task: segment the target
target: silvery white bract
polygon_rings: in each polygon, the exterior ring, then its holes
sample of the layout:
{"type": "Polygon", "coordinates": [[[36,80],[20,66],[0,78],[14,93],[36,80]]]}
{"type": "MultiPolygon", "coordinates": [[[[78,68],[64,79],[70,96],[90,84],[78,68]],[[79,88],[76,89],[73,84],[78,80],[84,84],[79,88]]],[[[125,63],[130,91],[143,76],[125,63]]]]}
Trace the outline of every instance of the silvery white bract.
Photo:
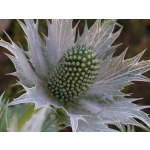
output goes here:
{"type": "MultiPolygon", "coordinates": [[[[150,120],[147,114],[140,110],[150,106],[139,106],[131,102],[138,100],[136,99],[126,98],[127,94],[120,92],[124,86],[130,85],[132,81],[142,81],[149,82],[150,80],[141,74],[149,70],[150,68],[150,61],[144,61],[138,62],[141,57],[143,52],[133,58],[124,60],[126,50],[119,56],[113,57],[114,50],[120,45],[111,46],[112,44],[119,35],[122,29],[122,27],[113,20],[106,21],[102,24],[100,20],[96,21],[89,30],[86,22],[82,35],[78,34],[75,42],[76,29],[77,25],[73,28],[72,25],[72,20],[52,20],[52,24],[47,20],[48,32],[48,36],[43,35],[43,39],[39,36],[38,29],[38,19],[35,24],[34,20],[24,20],[25,24],[19,21],[20,24],[26,35],[29,51],[25,51],[14,43],[9,37],[11,44],[1,40],[0,45],[8,49],[13,55],[6,55],[11,59],[15,66],[17,71],[11,74],[18,77],[20,81],[18,82],[27,92],[9,104],[9,105],[13,105],[30,102],[35,103],[35,108],[45,107],[44,106],[55,111],[61,110],[62,114],[55,118],[59,124],[63,123],[72,127],[73,131],[117,131],[108,127],[109,124],[115,125],[122,131],[122,124],[144,127],[143,124],[139,123],[136,119],[143,121],[150,128],[150,120]],[[115,25],[117,25],[121,28],[115,33],[113,33],[115,25]],[[83,66],[78,68],[77,65],[83,66]],[[84,70],[88,69],[88,73],[84,70]],[[74,83],[75,89],[73,86],[74,83]]],[[[37,131],[39,131],[43,124],[39,124],[44,117],[40,116],[45,114],[45,108],[39,112],[40,118],[38,122],[38,113],[33,116],[32,120],[28,122],[22,130],[23,131],[32,130],[32,126],[36,121],[37,131]]]]}

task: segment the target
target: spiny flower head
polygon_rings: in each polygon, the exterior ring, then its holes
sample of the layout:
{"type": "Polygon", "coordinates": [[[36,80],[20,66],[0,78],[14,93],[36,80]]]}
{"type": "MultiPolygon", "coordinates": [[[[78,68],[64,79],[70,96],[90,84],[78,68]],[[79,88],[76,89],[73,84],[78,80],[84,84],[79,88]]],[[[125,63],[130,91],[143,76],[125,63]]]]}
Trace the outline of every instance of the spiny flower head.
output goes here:
{"type": "MultiPolygon", "coordinates": [[[[133,58],[124,60],[126,50],[119,56],[113,58],[113,54],[118,45],[111,46],[112,44],[119,35],[122,29],[122,27],[113,20],[104,21],[98,20],[94,23],[92,27],[88,28],[86,21],[82,36],[78,33],[76,38],[76,32],[77,24],[73,29],[72,24],[72,20],[63,19],[65,20],[52,20],[52,24],[47,20],[48,32],[47,36],[43,35],[44,39],[41,38],[38,31],[38,19],[36,23],[32,20],[24,20],[25,24],[20,21],[19,22],[27,37],[28,47],[29,51],[25,51],[14,43],[9,37],[11,44],[2,40],[0,41],[0,45],[8,49],[14,56],[6,54],[13,62],[17,71],[10,74],[16,76],[20,79],[18,83],[27,91],[8,105],[14,105],[22,103],[35,103],[35,109],[49,105],[50,109],[54,110],[55,114],[55,121],[59,124],[63,123],[67,126],[71,126],[74,131],[117,131],[109,127],[109,124],[115,125],[122,131],[122,124],[128,125],[129,124],[144,127],[142,123],[137,122],[136,118],[143,121],[150,128],[150,120],[147,114],[140,110],[150,106],[139,106],[131,103],[137,99],[126,98],[130,95],[121,92],[123,87],[131,84],[131,81],[141,81],[150,82],[150,80],[141,74],[150,69],[150,60],[138,62],[141,57],[143,52],[133,58]],[[119,26],[120,28],[116,33],[114,31],[115,26],[119,26]]],[[[43,109],[42,114],[44,116],[46,109],[43,109]]]]}
{"type": "Polygon", "coordinates": [[[59,61],[49,77],[49,81],[48,82],[47,87],[51,92],[52,96],[53,95],[61,101],[65,102],[66,103],[70,102],[77,103],[77,102],[82,95],[88,90],[93,83],[98,73],[99,63],[98,65],[99,60],[97,59],[96,54],[91,48],[87,48],[84,46],[80,47],[74,47],[66,52],[59,61]]]}

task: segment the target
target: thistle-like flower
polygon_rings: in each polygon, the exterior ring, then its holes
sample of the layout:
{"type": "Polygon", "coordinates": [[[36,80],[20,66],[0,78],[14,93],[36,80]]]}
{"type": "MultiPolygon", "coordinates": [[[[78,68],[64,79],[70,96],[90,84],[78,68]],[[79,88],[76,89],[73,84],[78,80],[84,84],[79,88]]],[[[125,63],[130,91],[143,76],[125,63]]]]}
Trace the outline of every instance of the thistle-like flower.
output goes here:
{"type": "Polygon", "coordinates": [[[49,105],[53,109],[56,111],[62,112],[63,118],[59,123],[63,123],[72,127],[73,131],[116,131],[108,126],[110,123],[116,126],[121,130],[123,124],[127,125],[129,124],[144,127],[143,123],[139,123],[136,119],[143,121],[150,128],[150,120],[146,113],[142,112],[141,109],[149,107],[150,106],[139,106],[132,103],[132,102],[138,99],[125,98],[129,95],[121,92],[123,87],[131,84],[131,81],[142,81],[149,82],[149,79],[141,75],[143,73],[150,69],[150,61],[144,61],[138,62],[141,57],[143,52],[133,58],[124,60],[126,50],[119,56],[113,57],[114,50],[120,45],[111,46],[114,41],[119,35],[123,27],[112,20],[106,21],[102,24],[100,20],[96,21],[89,30],[86,22],[82,36],[78,33],[76,41],[75,38],[77,24],[73,29],[72,24],[72,20],[52,20],[52,24],[47,20],[48,32],[48,36],[43,35],[44,39],[41,38],[38,32],[38,19],[36,23],[32,20],[25,20],[25,24],[19,21],[20,24],[26,35],[28,44],[29,51],[25,51],[14,43],[9,37],[11,44],[1,40],[0,45],[8,49],[14,56],[9,55],[7,54],[14,64],[17,71],[10,74],[17,76],[20,81],[18,82],[27,92],[9,104],[10,105],[15,105],[21,103],[26,103],[31,102],[35,103],[35,109],[49,105]],[[120,28],[116,33],[113,33],[114,28],[117,24],[120,28]]]}

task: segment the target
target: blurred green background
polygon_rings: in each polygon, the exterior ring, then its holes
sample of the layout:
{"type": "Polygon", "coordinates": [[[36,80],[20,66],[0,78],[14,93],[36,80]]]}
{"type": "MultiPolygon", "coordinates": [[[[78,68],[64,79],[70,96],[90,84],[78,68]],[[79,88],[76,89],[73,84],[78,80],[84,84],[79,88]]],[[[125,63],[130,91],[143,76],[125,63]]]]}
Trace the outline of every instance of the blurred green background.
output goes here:
{"type": "MultiPolygon", "coordinates": [[[[150,59],[150,20],[136,20],[134,19],[130,20],[126,19],[122,20],[120,19],[116,21],[123,26],[123,29],[120,36],[118,38],[114,43],[113,45],[121,43],[124,43],[119,47],[118,47],[114,55],[119,55],[128,47],[129,47],[125,58],[130,58],[136,55],[146,49],[146,51],[141,59],[142,60],[146,60],[150,59]]],[[[10,102],[14,98],[19,96],[20,94],[19,92],[22,88],[19,86],[13,86],[11,85],[15,84],[18,79],[15,77],[5,74],[10,73],[15,71],[15,69],[12,63],[9,59],[5,54],[6,53],[10,53],[5,49],[1,47],[0,48],[0,94],[4,92],[5,90],[5,97],[9,98],[10,102]]],[[[135,103],[146,105],[150,104],[150,83],[138,82],[134,82],[134,84],[123,89],[123,92],[128,93],[134,93],[130,96],[132,97],[139,98],[143,98],[143,99],[135,103]]],[[[20,43],[25,50],[27,50],[27,44],[26,42],[24,33],[16,20],[9,20],[8,24],[7,25],[2,27],[0,26],[0,31],[2,31],[2,28],[4,29],[16,44],[20,43]]],[[[47,34],[47,30],[46,21],[44,20],[40,20],[40,24],[39,31],[45,33],[43,34],[47,34]]],[[[84,26],[84,20],[81,20],[78,26],[80,33],[82,33],[84,26]]],[[[0,36],[6,41],[9,41],[5,34],[2,33],[4,32],[0,32],[0,36]]],[[[89,19],[88,23],[89,28],[95,21],[94,19],[89,19]]],[[[73,26],[80,20],[76,19],[75,19],[73,23],[73,26]]],[[[146,76],[150,78],[150,70],[149,72],[145,73],[146,76]]],[[[150,109],[146,109],[145,112],[150,113],[150,109]]],[[[0,23],[5,21],[1,20],[0,23]]],[[[117,27],[114,29],[117,30],[117,27]]]]}

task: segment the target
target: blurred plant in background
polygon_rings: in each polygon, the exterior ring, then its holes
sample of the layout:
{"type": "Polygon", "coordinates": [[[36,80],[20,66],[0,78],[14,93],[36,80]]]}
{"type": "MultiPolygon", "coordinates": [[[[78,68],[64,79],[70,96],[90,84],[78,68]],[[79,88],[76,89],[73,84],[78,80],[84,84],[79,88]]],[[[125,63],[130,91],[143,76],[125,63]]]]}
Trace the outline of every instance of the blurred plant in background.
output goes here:
{"type": "MultiPolygon", "coordinates": [[[[6,90],[5,98],[2,102],[2,96],[1,99],[1,122],[2,122],[0,131],[49,131],[47,132],[56,131],[71,131],[71,129],[66,127],[70,126],[70,120],[65,118],[68,118],[67,114],[65,113],[63,109],[59,109],[55,110],[49,109],[47,110],[46,108],[42,109],[34,110],[34,104],[22,104],[14,106],[7,108],[6,99],[12,101],[14,97],[17,97],[23,93],[24,91],[17,93],[19,91],[23,88],[15,86],[8,89],[8,87],[16,82],[14,81],[19,79],[13,77],[7,76],[4,78],[11,79],[6,82],[6,80],[2,81],[1,79],[1,93],[6,90]]],[[[149,45],[150,37],[149,32],[150,20],[118,20],[119,23],[125,25],[120,37],[115,41],[113,45],[123,42],[124,44],[118,48],[114,55],[117,56],[121,54],[124,49],[128,46],[130,46],[126,56],[126,58],[130,58],[134,56],[146,48],[150,48],[150,43],[149,45]],[[144,23],[147,27],[146,30],[143,26],[144,23]],[[140,27],[141,23],[143,28],[140,27]],[[128,28],[126,27],[128,24],[128,28]],[[132,26],[133,23],[133,28],[132,26]]],[[[143,83],[143,88],[139,89],[137,82],[136,85],[128,86],[124,89],[122,91],[126,93],[133,92],[132,97],[136,97],[136,98],[145,96],[146,100],[141,100],[140,103],[137,100],[136,103],[140,104],[149,104],[149,93],[145,88],[145,84],[147,89],[150,89],[150,85],[147,83],[143,83]],[[144,94],[141,94],[143,90],[144,94]]],[[[9,30],[7,34],[11,35],[13,41],[16,43],[19,41],[24,49],[27,50],[27,43],[24,37],[24,33],[21,28],[17,21],[13,21],[9,30]]],[[[121,131],[149,131],[149,128],[141,128],[135,127],[131,125],[126,125],[118,123],[116,126],[108,125],[110,128],[121,131]]],[[[15,70],[12,64],[1,63],[3,68],[1,70],[3,75],[10,72],[14,72],[15,70]]],[[[45,20],[40,20],[40,24],[39,31],[47,35],[47,25],[45,20]]],[[[84,27],[85,21],[81,20],[77,28],[82,34],[84,27]]],[[[88,26],[91,27],[96,20],[88,20],[88,26]]],[[[79,21],[74,19],[73,26],[79,21]]],[[[149,55],[144,55],[145,59],[149,59],[149,55]]],[[[143,75],[150,77],[148,72],[143,75]]],[[[2,50],[0,54],[2,56],[2,52],[6,52],[6,50],[2,50]]],[[[149,54],[150,50],[147,49],[146,53],[149,54]]],[[[5,36],[3,40],[7,40],[5,36]]],[[[5,57],[8,62],[10,61],[5,57]]],[[[141,81],[140,83],[139,85],[141,85],[141,81]]]]}

